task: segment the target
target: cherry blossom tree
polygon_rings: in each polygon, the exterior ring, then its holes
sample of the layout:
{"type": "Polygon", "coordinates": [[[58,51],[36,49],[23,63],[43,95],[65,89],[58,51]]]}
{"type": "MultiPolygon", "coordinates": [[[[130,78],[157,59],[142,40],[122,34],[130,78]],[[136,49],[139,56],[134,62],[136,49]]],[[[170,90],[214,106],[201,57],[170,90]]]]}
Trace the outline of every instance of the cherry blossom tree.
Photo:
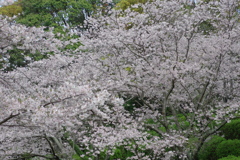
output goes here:
{"type": "Polygon", "coordinates": [[[211,135],[216,133],[225,123],[236,116],[239,116],[238,110],[239,104],[239,74],[238,69],[240,64],[239,57],[239,15],[236,10],[239,5],[239,1],[215,1],[199,4],[190,10],[184,1],[158,1],[149,4],[132,6],[136,8],[142,8],[142,13],[134,12],[130,9],[124,12],[113,13],[111,17],[102,17],[102,19],[93,19],[93,24],[98,23],[96,37],[85,43],[86,47],[91,51],[97,53],[102,64],[108,68],[104,75],[110,78],[114,81],[118,81],[125,85],[118,88],[111,89],[121,93],[125,93],[138,96],[144,102],[142,107],[139,109],[139,113],[147,115],[146,110],[151,110],[149,117],[154,119],[155,124],[144,126],[155,131],[162,135],[159,128],[164,127],[164,131],[172,136],[178,134],[187,138],[192,147],[185,149],[188,159],[197,159],[197,153],[203,144],[211,135]],[[211,26],[208,30],[203,27],[207,22],[211,26]],[[182,123],[181,118],[187,119],[182,123]]]}
{"type": "MultiPolygon", "coordinates": [[[[0,121],[1,135],[0,158],[20,158],[24,155],[28,157],[39,157],[51,159],[70,159],[76,153],[83,158],[100,159],[101,153],[105,153],[105,160],[114,153],[114,149],[118,146],[122,146],[133,154],[127,159],[186,159],[197,160],[199,151],[202,145],[223,126],[232,119],[239,117],[240,87],[240,50],[239,45],[240,35],[239,15],[236,10],[239,6],[240,0],[224,0],[212,1],[208,3],[200,2],[194,7],[189,7],[188,1],[180,0],[173,1],[163,0],[148,2],[144,4],[136,4],[129,9],[112,11],[111,15],[88,19],[92,26],[92,32],[86,36],[82,36],[79,40],[83,45],[70,54],[66,50],[47,59],[35,62],[24,68],[20,68],[8,73],[1,73],[1,112],[0,121]],[[123,108],[124,100],[132,97],[138,97],[140,105],[129,112],[123,108]],[[133,7],[137,8],[136,13],[133,7]]],[[[68,43],[79,41],[75,39],[68,43]]]]}
{"type": "MultiPolygon", "coordinates": [[[[0,43],[1,61],[4,65],[0,68],[4,68],[8,67],[9,63],[9,58],[11,57],[11,53],[14,49],[19,51],[19,54],[23,55],[23,57],[29,53],[35,54],[37,52],[40,54],[44,54],[55,51],[56,52],[62,45],[64,43],[54,37],[56,36],[51,32],[52,31],[46,32],[43,27],[35,28],[37,27],[27,27],[23,25],[17,24],[13,18],[1,15],[0,18],[0,36],[1,34],[0,43]]],[[[30,56],[26,56],[24,60],[32,61],[30,56]]]]}
{"type": "Polygon", "coordinates": [[[14,0],[0,0],[0,6],[3,6],[10,5],[14,3],[14,0]]]}

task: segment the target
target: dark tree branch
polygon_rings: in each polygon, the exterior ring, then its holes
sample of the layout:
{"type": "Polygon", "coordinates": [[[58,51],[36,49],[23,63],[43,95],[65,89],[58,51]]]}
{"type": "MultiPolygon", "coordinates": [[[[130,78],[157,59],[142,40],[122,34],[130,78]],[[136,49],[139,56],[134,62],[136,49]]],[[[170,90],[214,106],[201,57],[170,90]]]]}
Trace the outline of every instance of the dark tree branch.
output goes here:
{"type": "Polygon", "coordinates": [[[4,124],[0,126],[9,127],[19,127],[32,128],[37,128],[41,126],[32,126],[18,125],[7,125],[4,124]]]}
{"type": "Polygon", "coordinates": [[[54,105],[55,103],[59,103],[66,100],[77,97],[83,94],[78,94],[80,95],[71,96],[61,99],[57,99],[59,100],[49,102],[41,106],[45,107],[51,104],[54,105]]]}
{"type": "Polygon", "coordinates": [[[147,128],[156,132],[160,135],[162,136],[163,134],[163,132],[156,127],[158,126],[151,124],[145,124],[144,126],[147,128]]]}
{"type": "Polygon", "coordinates": [[[212,135],[222,128],[227,122],[228,121],[225,121],[223,122],[216,128],[212,130],[211,130],[205,134],[204,134],[200,140],[200,142],[197,146],[195,152],[193,154],[193,158],[197,160],[198,158],[198,153],[203,145],[205,141],[208,137],[212,135]]]}
{"type": "Polygon", "coordinates": [[[54,148],[51,143],[48,137],[47,136],[46,134],[44,137],[48,143],[51,149],[52,153],[56,160],[60,160],[60,159],[56,154],[54,148]]]}
{"type": "MultiPolygon", "coordinates": [[[[52,157],[38,154],[34,154],[28,153],[30,154],[27,153],[26,155],[20,154],[22,155],[16,155],[19,156],[24,159],[28,159],[36,157],[39,157],[44,158],[48,160],[57,160],[56,157],[52,157]]],[[[12,160],[19,160],[19,158],[15,158],[13,159],[9,159],[12,160]]]]}
{"type": "Polygon", "coordinates": [[[15,114],[12,114],[8,117],[1,121],[0,124],[1,125],[13,118],[19,116],[21,114],[19,113],[15,114]]]}

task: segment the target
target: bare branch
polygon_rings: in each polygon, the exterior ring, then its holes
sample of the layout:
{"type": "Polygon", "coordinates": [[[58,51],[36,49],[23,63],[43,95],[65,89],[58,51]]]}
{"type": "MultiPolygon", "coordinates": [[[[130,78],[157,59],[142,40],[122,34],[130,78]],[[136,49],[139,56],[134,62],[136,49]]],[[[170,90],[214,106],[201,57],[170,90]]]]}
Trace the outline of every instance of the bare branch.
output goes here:
{"type": "Polygon", "coordinates": [[[15,114],[12,114],[8,117],[1,121],[0,124],[1,125],[6,122],[15,117],[19,116],[21,114],[19,113],[15,114]]]}

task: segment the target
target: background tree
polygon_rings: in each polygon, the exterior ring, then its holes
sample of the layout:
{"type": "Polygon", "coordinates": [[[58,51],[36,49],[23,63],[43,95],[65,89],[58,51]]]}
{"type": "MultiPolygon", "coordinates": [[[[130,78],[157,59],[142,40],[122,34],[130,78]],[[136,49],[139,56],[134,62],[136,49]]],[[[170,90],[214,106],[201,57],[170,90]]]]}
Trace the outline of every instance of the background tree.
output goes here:
{"type": "Polygon", "coordinates": [[[19,3],[20,2],[22,1],[17,1],[19,2],[14,2],[13,4],[0,7],[0,13],[1,15],[5,15],[11,17],[19,15],[21,12],[22,14],[22,8],[19,3]]]}
{"type": "Polygon", "coordinates": [[[121,0],[118,4],[117,2],[116,9],[118,9],[125,10],[135,4],[141,3],[145,3],[149,0],[121,0]]]}
{"type": "Polygon", "coordinates": [[[99,1],[76,0],[78,1],[72,0],[63,0],[59,1],[55,0],[56,1],[50,0],[41,0],[37,1],[33,0],[22,0],[20,3],[22,7],[23,11],[23,13],[19,18],[18,16],[17,22],[24,24],[28,26],[38,26],[59,27],[65,27],[74,26],[82,24],[87,17],[90,16],[96,6],[98,2],[99,1]]]}

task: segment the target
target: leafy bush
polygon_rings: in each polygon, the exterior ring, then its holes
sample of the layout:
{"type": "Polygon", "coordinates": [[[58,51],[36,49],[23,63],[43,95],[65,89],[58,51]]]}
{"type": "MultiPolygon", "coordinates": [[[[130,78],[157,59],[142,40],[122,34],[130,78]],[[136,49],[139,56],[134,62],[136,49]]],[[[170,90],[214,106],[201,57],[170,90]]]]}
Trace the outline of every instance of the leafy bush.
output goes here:
{"type": "Polygon", "coordinates": [[[240,119],[236,119],[238,120],[233,120],[229,123],[226,124],[221,130],[222,133],[226,139],[240,139],[240,119]]]}
{"type": "Polygon", "coordinates": [[[217,160],[240,160],[240,157],[238,157],[230,155],[230,156],[219,159],[217,160]]]}
{"type": "Polygon", "coordinates": [[[110,156],[109,160],[110,158],[110,160],[119,159],[124,160],[128,158],[129,157],[133,156],[134,154],[131,152],[125,149],[124,146],[117,146],[115,150],[114,151],[114,155],[110,156]]]}
{"type": "Polygon", "coordinates": [[[125,101],[124,106],[124,108],[128,111],[132,113],[133,112],[135,108],[141,108],[139,107],[143,106],[143,100],[142,100],[138,97],[137,96],[129,98],[130,96],[129,94],[128,97],[123,97],[125,101]]]}
{"type": "Polygon", "coordinates": [[[17,68],[18,67],[25,67],[30,63],[34,61],[37,61],[48,58],[49,56],[54,54],[53,52],[43,53],[45,54],[38,52],[32,53],[28,50],[23,50],[15,48],[12,49],[7,51],[9,52],[7,52],[9,56],[10,57],[6,58],[0,57],[0,69],[4,70],[5,71],[11,71],[17,68]]]}
{"type": "MultiPolygon", "coordinates": [[[[111,155],[108,153],[108,149],[107,148],[103,151],[100,152],[97,157],[100,159],[106,159],[106,156],[108,160],[117,160],[115,159],[123,160],[128,159],[126,158],[130,157],[134,155],[132,152],[125,149],[124,146],[115,146],[117,147],[113,150],[113,154],[111,155]]],[[[79,151],[76,155],[75,153],[72,158],[75,160],[85,160],[94,159],[94,156],[90,154],[86,155],[86,153],[83,153],[79,154],[79,151]],[[83,154],[85,156],[80,156],[83,154]]],[[[80,148],[76,145],[75,147],[78,148],[80,148]]],[[[74,148],[75,150],[76,152],[76,149],[74,148]]]]}
{"type": "Polygon", "coordinates": [[[214,136],[213,138],[204,144],[199,153],[199,159],[202,160],[217,160],[218,158],[216,151],[217,148],[220,143],[225,141],[226,139],[222,137],[218,136],[214,136]]]}
{"type": "Polygon", "coordinates": [[[234,140],[229,140],[223,141],[217,146],[216,153],[218,158],[228,157],[227,156],[229,155],[240,156],[240,140],[236,139],[234,140]]]}

